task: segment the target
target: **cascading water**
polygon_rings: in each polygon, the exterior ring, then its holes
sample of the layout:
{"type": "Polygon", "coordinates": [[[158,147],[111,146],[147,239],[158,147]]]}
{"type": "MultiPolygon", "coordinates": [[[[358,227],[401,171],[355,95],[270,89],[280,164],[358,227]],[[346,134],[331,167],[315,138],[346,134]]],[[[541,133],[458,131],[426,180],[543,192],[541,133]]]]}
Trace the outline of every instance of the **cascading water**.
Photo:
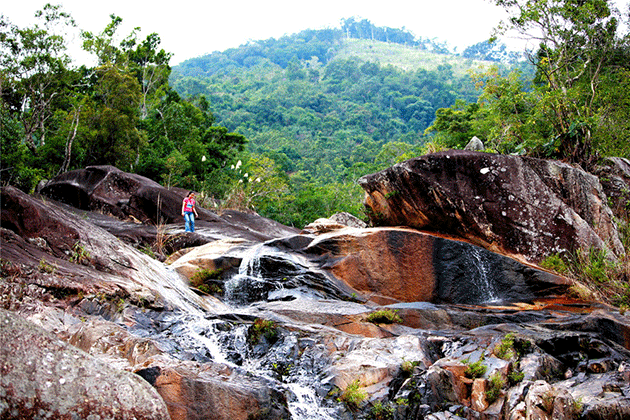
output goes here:
{"type": "MultiPolygon", "coordinates": [[[[322,406],[327,391],[320,383],[327,366],[325,348],[318,349],[314,342],[300,343],[298,333],[285,331],[277,341],[262,350],[248,342],[249,324],[222,319],[220,315],[215,319],[207,319],[197,311],[189,311],[185,309],[159,319],[159,331],[150,335],[159,343],[160,347],[179,358],[203,363],[208,362],[221,363],[246,374],[263,379],[285,395],[290,413],[293,420],[336,420],[338,408],[322,406]]],[[[247,304],[265,299],[270,289],[277,291],[282,288],[281,282],[266,275],[270,271],[269,267],[263,267],[262,260],[273,263],[282,258],[287,258],[299,268],[299,264],[295,258],[289,258],[276,249],[263,244],[248,249],[243,255],[238,273],[224,284],[225,300],[233,312],[246,319],[252,319],[251,312],[264,316],[247,304]]]]}
{"type": "Polygon", "coordinates": [[[497,302],[500,300],[493,285],[489,279],[489,264],[479,248],[471,246],[470,259],[474,268],[470,274],[475,285],[478,289],[478,292],[481,297],[483,302],[497,302]]]}
{"type": "Polygon", "coordinates": [[[271,287],[268,280],[263,277],[261,270],[261,258],[274,252],[263,244],[261,244],[250,248],[243,254],[238,273],[224,283],[224,297],[227,302],[233,305],[245,304],[253,300],[265,300],[268,291],[271,287]]]}

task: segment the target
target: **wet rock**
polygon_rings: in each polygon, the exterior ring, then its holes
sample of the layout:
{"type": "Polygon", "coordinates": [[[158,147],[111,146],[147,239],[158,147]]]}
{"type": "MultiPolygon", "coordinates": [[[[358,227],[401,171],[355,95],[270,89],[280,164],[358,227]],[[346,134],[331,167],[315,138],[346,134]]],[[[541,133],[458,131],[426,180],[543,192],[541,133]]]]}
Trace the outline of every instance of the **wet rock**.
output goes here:
{"type": "Polygon", "coordinates": [[[442,238],[410,229],[394,228],[348,229],[320,235],[308,245],[304,252],[321,255],[318,264],[330,270],[333,275],[373,301],[383,304],[399,302],[421,302],[478,303],[492,301],[527,301],[543,294],[562,293],[571,283],[567,279],[542,271],[467,243],[442,238]]]}
{"type": "Polygon", "coordinates": [[[446,233],[467,239],[490,250],[536,262],[550,254],[592,248],[610,251],[613,256],[623,255],[624,251],[601,185],[595,176],[560,162],[468,151],[454,150],[427,155],[398,164],[378,173],[362,177],[359,182],[366,192],[365,204],[369,211],[372,223],[376,225],[405,226],[446,233]]]}
{"type": "Polygon", "coordinates": [[[226,366],[208,363],[200,365],[182,362],[178,364],[160,368],[154,381],[157,392],[161,395],[168,408],[172,420],[181,420],[210,418],[220,420],[246,420],[254,418],[275,419],[285,419],[290,417],[285,396],[259,379],[242,375],[226,366]]]}
{"type": "Polygon", "coordinates": [[[17,315],[0,309],[0,363],[0,417],[4,419],[45,418],[88,418],[93,417],[119,419],[169,419],[169,415],[165,404],[156,391],[137,375],[115,369],[66,343],[17,315]]]}

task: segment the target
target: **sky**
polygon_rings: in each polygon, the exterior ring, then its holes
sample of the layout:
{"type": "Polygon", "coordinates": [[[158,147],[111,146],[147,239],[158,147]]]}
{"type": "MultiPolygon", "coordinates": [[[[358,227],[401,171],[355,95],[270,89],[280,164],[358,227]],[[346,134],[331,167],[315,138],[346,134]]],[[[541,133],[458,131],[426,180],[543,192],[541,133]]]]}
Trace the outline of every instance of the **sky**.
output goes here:
{"type": "MultiPolygon", "coordinates": [[[[140,40],[155,31],[161,38],[161,48],[173,54],[171,65],[216,51],[237,47],[250,41],[278,38],[308,29],[339,28],[341,20],[352,17],[369,20],[375,25],[408,30],[418,37],[436,38],[461,51],[467,47],[489,38],[493,29],[505,16],[505,11],[488,0],[322,0],[305,2],[293,0],[167,0],[104,0],[95,2],[83,0],[4,0],[0,11],[13,23],[21,27],[32,26],[36,21],[33,15],[47,3],[61,4],[64,10],[72,15],[80,29],[98,33],[111,21],[109,16],[113,13],[124,19],[118,33],[122,39],[136,27],[141,27],[140,40]]],[[[80,41],[78,36],[70,36],[70,54],[79,60],[80,41]]]]}
{"type": "MultiPolygon", "coordinates": [[[[109,17],[113,12],[124,20],[118,32],[121,38],[129,34],[135,26],[141,28],[141,39],[154,32],[160,36],[162,48],[174,54],[170,64],[175,65],[187,59],[239,46],[250,41],[278,38],[308,29],[339,28],[341,20],[352,17],[369,20],[375,25],[408,30],[417,36],[439,39],[460,50],[489,38],[493,29],[504,16],[502,9],[491,4],[490,0],[390,0],[384,1],[356,0],[322,0],[305,2],[293,0],[213,0],[209,1],[171,0],[167,1],[109,0],[95,2],[82,0],[5,0],[0,10],[11,22],[21,27],[33,25],[36,21],[33,14],[47,3],[61,4],[66,12],[70,13],[81,29],[98,33],[111,21],[109,17]]],[[[81,46],[77,36],[71,40],[72,46],[71,51],[81,46]]]]}

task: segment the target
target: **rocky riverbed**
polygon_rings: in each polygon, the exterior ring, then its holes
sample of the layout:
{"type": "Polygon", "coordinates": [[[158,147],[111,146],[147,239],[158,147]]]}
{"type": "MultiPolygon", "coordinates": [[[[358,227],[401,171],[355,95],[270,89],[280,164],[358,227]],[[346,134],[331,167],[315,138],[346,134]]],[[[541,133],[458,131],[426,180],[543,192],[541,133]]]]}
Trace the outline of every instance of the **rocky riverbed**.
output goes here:
{"type": "Polygon", "coordinates": [[[449,233],[401,227],[363,227],[359,221],[338,216],[317,222],[299,231],[247,213],[201,211],[196,234],[186,234],[171,207],[180,205],[182,193],[107,166],[62,175],[40,192],[47,194],[30,196],[9,187],[2,187],[0,349],[0,418],[72,418],[98,415],[102,418],[241,419],[552,419],[630,419],[630,318],[614,308],[594,302],[566,298],[571,282],[509,252],[498,254],[449,233]]]}

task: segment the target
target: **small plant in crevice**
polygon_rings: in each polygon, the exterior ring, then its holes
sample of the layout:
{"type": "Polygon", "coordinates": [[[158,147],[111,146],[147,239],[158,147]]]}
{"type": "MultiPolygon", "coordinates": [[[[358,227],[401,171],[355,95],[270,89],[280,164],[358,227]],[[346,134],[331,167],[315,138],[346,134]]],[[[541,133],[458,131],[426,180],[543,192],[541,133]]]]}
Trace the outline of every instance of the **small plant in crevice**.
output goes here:
{"type": "Polygon", "coordinates": [[[0,259],[0,277],[14,279],[19,277],[24,274],[22,269],[23,268],[9,260],[0,259]]]}
{"type": "Polygon", "coordinates": [[[254,322],[249,328],[248,333],[249,342],[253,344],[259,343],[264,336],[269,342],[275,342],[278,337],[278,332],[277,327],[274,321],[257,318],[254,322]]]}
{"type": "Polygon", "coordinates": [[[345,404],[351,411],[356,411],[367,397],[367,393],[361,387],[358,379],[348,385],[339,398],[339,400],[345,404]]]}
{"type": "Polygon", "coordinates": [[[384,404],[380,401],[375,401],[372,406],[369,413],[369,419],[378,420],[392,420],[394,417],[394,412],[395,410],[393,406],[389,404],[384,404]]]}
{"type": "Polygon", "coordinates": [[[390,198],[394,197],[400,193],[396,189],[385,194],[384,196],[386,199],[390,199],[390,198]]]}
{"type": "Polygon", "coordinates": [[[584,406],[583,399],[582,397],[578,397],[577,399],[573,400],[572,404],[572,408],[574,413],[579,416],[583,410],[584,406]]]}
{"type": "Polygon", "coordinates": [[[87,265],[91,263],[91,256],[89,252],[84,245],[77,241],[73,246],[70,255],[69,261],[76,264],[80,264],[87,265]]]}
{"type": "Polygon", "coordinates": [[[553,408],[555,397],[555,396],[552,391],[548,391],[543,394],[541,399],[542,405],[543,410],[547,413],[551,414],[553,412],[553,408]]]}
{"type": "Polygon", "coordinates": [[[419,365],[421,363],[418,361],[411,361],[403,360],[402,364],[401,365],[401,369],[405,376],[408,377],[412,375],[415,367],[419,365]]]}
{"type": "Polygon", "coordinates": [[[505,360],[509,360],[516,356],[516,351],[514,347],[514,343],[515,335],[514,333],[509,333],[504,336],[500,343],[495,346],[493,353],[499,358],[505,360]]]}
{"type": "Polygon", "coordinates": [[[402,318],[397,314],[397,310],[386,309],[382,309],[373,312],[368,315],[366,319],[369,322],[376,324],[383,324],[402,323],[402,318]]]}
{"type": "Polygon", "coordinates": [[[515,368],[509,372],[507,376],[508,382],[510,386],[514,386],[519,383],[524,379],[524,372],[520,371],[519,371],[517,366],[515,366],[515,368]]]}
{"type": "Polygon", "coordinates": [[[199,269],[191,276],[190,280],[191,286],[198,288],[206,283],[206,281],[211,280],[218,279],[222,273],[222,270],[218,269],[217,270],[205,269],[199,269]]]}
{"type": "Polygon", "coordinates": [[[39,260],[38,269],[41,272],[45,273],[52,274],[56,271],[57,267],[56,265],[49,263],[44,259],[43,258],[39,260]]]}
{"type": "Polygon", "coordinates": [[[486,399],[489,404],[494,403],[498,399],[501,394],[501,391],[505,385],[505,381],[502,376],[500,372],[496,371],[498,372],[493,373],[488,380],[488,386],[485,392],[486,399]]]}
{"type": "Polygon", "coordinates": [[[484,376],[487,370],[487,366],[483,362],[483,357],[475,362],[470,362],[469,358],[463,361],[468,366],[464,373],[465,377],[472,379],[479,378],[484,376]]]}

